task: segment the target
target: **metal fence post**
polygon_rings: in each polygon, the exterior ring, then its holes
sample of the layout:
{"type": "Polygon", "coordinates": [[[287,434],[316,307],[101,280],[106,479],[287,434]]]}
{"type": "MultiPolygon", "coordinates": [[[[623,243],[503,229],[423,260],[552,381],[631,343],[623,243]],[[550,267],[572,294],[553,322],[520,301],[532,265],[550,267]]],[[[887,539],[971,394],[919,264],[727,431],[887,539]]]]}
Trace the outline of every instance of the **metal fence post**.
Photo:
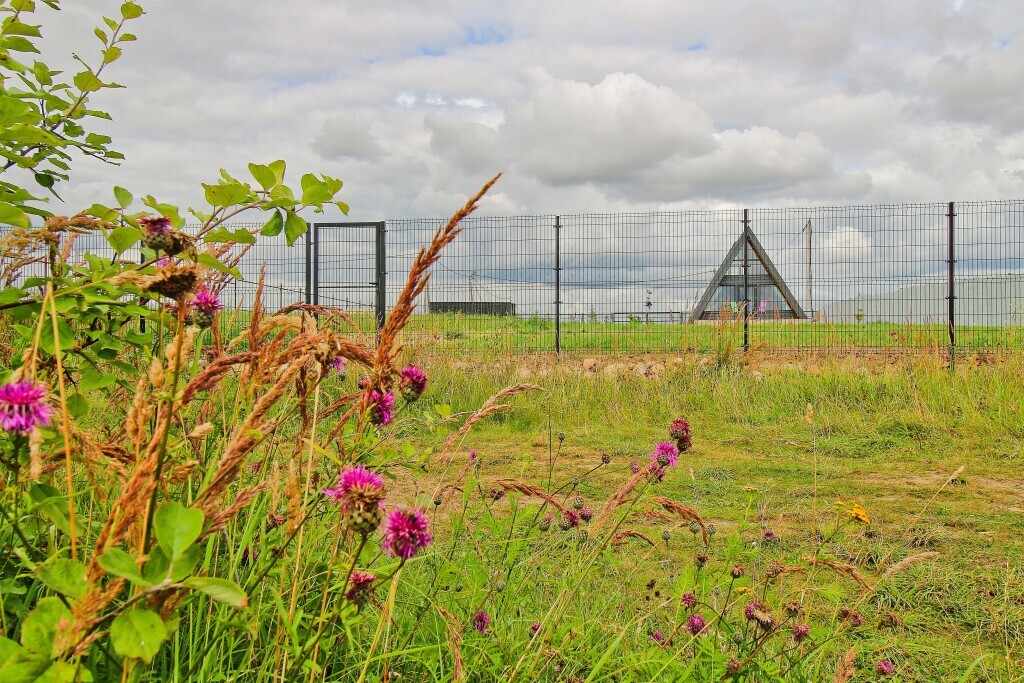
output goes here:
{"type": "Polygon", "coordinates": [[[956,342],[955,337],[955,249],[955,203],[951,201],[948,205],[947,217],[948,221],[948,291],[947,295],[948,305],[948,325],[949,355],[951,366],[954,361],[955,346],[956,342]]]}
{"type": "Polygon", "coordinates": [[[385,322],[386,310],[386,222],[382,221],[376,224],[376,251],[375,267],[376,279],[375,283],[376,287],[375,313],[378,341],[385,322]]]}
{"type": "Polygon", "coordinates": [[[319,306],[319,275],[320,271],[319,264],[319,224],[314,223],[312,234],[312,252],[311,279],[311,290],[312,288],[311,304],[315,306],[319,306]]]}
{"type": "Polygon", "coordinates": [[[304,294],[304,303],[308,305],[312,304],[312,232],[313,228],[311,224],[307,222],[307,228],[305,236],[305,271],[304,294]]]}
{"type": "Polygon", "coordinates": [[[749,350],[749,291],[748,289],[749,239],[750,228],[749,209],[743,209],[743,244],[744,248],[743,265],[743,347],[745,352],[749,350]]]}
{"type": "Polygon", "coordinates": [[[561,348],[561,295],[560,297],[561,283],[560,234],[561,227],[560,222],[560,216],[555,216],[555,313],[555,352],[560,354],[561,348]]]}

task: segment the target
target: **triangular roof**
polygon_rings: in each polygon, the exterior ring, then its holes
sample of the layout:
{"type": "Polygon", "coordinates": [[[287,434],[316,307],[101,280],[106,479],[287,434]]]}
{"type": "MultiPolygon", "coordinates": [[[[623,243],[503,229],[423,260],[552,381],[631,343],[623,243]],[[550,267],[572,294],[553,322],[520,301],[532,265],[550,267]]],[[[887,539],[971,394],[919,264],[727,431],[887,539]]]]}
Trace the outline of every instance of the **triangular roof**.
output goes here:
{"type": "Polygon", "coordinates": [[[719,286],[737,258],[743,259],[744,241],[748,244],[756,257],[761,263],[772,282],[784,299],[796,318],[807,318],[806,314],[772,262],[767,252],[748,226],[744,232],[731,247],[690,316],[689,323],[701,319],[719,286]]]}

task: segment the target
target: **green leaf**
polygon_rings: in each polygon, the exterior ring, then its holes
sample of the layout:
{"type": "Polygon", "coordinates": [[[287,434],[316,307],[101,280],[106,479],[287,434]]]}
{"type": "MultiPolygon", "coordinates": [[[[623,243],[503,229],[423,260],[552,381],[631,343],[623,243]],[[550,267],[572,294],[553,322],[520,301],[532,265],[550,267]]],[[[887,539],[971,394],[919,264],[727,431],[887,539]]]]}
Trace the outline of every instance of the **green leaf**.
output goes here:
{"type": "Polygon", "coordinates": [[[275,173],[271,170],[269,166],[251,163],[249,163],[248,167],[255,180],[259,183],[264,190],[269,190],[278,182],[275,173]]]}
{"type": "Polygon", "coordinates": [[[102,51],[103,57],[103,63],[107,64],[117,60],[121,56],[122,52],[120,48],[116,47],[110,47],[102,51]]]}
{"type": "Polygon", "coordinates": [[[277,186],[283,183],[286,167],[285,161],[281,160],[277,160],[270,163],[268,166],[275,176],[277,186]]]}
{"type": "Polygon", "coordinates": [[[113,191],[114,195],[119,204],[119,207],[123,209],[128,207],[133,202],[133,195],[127,190],[119,186],[114,186],[113,191]]]}
{"type": "Polygon", "coordinates": [[[104,374],[90,366],[83,370],[79,386],[84,390],[96,389],[108,387],[116,382],[116,377],[111,374],[104,374]]]}
{"type": "Polygon", "coordinates": [[[284,226],[284,222],[280,211],[275,210],[273,215],[261,229],[259,234],[266,236],[276,236],[280,234],[284,226]]]}
{"type": "Polygon", "coordinates": [[[34,37],[42,37],[37,26],[30,25],[15,21],[8,21],[3,26],[3,33],[10,35],[18,35],[34,37]]]}
{"type": "Polygon", "coordinates": [[[135,228],[128,226],[123,226],[115,229],[106,235],[106,239],[118,254],[122,253],[128,249],[141,239],[142,235],[141,231],[135,228]]]}
{"type": "Polygon", "coordinates": [[[241,202],[249,195],[250,189],[247,185],[237,182],[223,182],[216,185],[202,184],[205,191],[205,196],[206,200],[211,206],[220,207],[232,206],[241,202]]]}
{"type": "Polygon", "coordinates": [[[10,287],[5,289],[0,290],[0,305],[3,305],[15,302],[20,300],[27,295],[26,291],[17,287],[10,287]]]}
{"type": "Polygon", "coordinates": [[[149,552],[142,570],[144,581],[150,584],[157,584],[169,579],[171,563],[159,545],[155,545],[149,552]]]}
{"type": "Polygon", "coordinates": [[[111,625],[110,639],[116,653],[124,657],[142,660],[147,663],[151,661],[168,635],[166,627],[158,614],[150,610],[138,608],[124,612],[116,617],[111,625]]]}
{"type": "Polygon", "coordinates": [[[59,597],[44,597],[38,601],[35,607],[22,624],[21,637],[21,645],[30,652],[49,655],[52,651],[58,623],[65,618],[71,619],[71,613],[59,597]]]}
{"type": "Polygon", "coordinates": [[[184,581],[185,585],[206,594],[216,601],[238,608],[245,608],[248,604],[248,597],[238,584],[229,580],[211,577],[193,577],[184,581]]]}
{"type": "Polygon", "coordinates": [[[38,483],[32,485],[29,490],[29,497],[38,509],[41,515],[48,519],[60,530],[66,533],[70,533],[70,526],[69,522],[70,508],[66,498],[54,487],[48,484],[38,483]]]}
{"type": "Polygon", "coordinates": [[[126,2],[121,5],[120,11],[123,19],[128,20],[137,18],[143,15],[143,11],[142,7],[134,2],[126,2]]]}
{"type": "Polygon", "coordinates": [[[197,263],[213,268],[221,272],[228,273],[237,280],[242,280],[242,275],[238,267],[230,267],[222,263],[211,254],[205,253],[200,253],[196,259],[197,263]]]}
{"type": "Polygon", "coordinates": [[[30,220],[27,214],[21,208],[11,204],[0,202],[0,224],[5,224],[28,229],[30,226],[30,220]]]}
{"type": "Polygon", "coordinates": [[[301,189],[305,192],[314,187],[320,184],[321,181],[312,173],[306,173],[301,177],[300,182],[301,189]]]}
{"type": "Polygon", "coordinates": [[[98,564],[108,573],[128,580],[135,584],[148,585],[136,563],[135,559],[128,553],[120,549],[112,548],[105,551],[98,559],[98,564]]]}
{"type": "Polygon", "coordinates": [[[255,244],[256,240],[254,235],[244,228],[239,228],[232,231],[222,226],[209,232],[204,238],[204,242],[210,243],[214,242],[221,243],[228,243],[232,242],[242,244],[255,244]]]}
{"type": "Polygon", "coordinates": [[[446,418],[450,416],[452,412],[451,406],[447,404],[443,404],[439,405],[435,405],[434,408],[438,415],[442,418],[446,418]]]}
{"type": "Polygon", "coordinates": [[[5,36],[0,42],[0,46],[8,50],[12,51],[32,53],[39,53],[39,49],[29,40],[20,36],[5,36]]]}
{"type": "Polygon", "coordinates": [[[88,413],[89,403],[85,396],[80,393],[74,393],[67,398],[67,405],[69,413],[72,417],[79,418],[84,416],[88,413]]]}
{"type": "Polygon", "coordinates": [[[85,210],[85,213],[101,220],[113,220],[117,215],[117,211],[113,209],[97,203],[95,203],[85,210]]]}
{"type": "Polygon", "coordinates": [[[288,211],[285,226],[285,233],[288,246],[293,246],[297,239],[305,233],[308,227],[305,221],[292,211],[288,211]]]}
{"type": "Polygon", "coordinates": [[[84,93],[100,90],[103,86],[102,82],[91,71],[82,71],[75,75],[73,81],[76,87],[84,93]]]}
{"type": "Polygon", "coordinates": [[[81,598],[87,593],[87,586],[85,575],[86,567],[80,562],[65,558],[52,558],[45,563],[38,566],[37,571],[40,580],[48,587],[60,594],[74,598],[81,598]]]}
{"type": "Polygon", "coordinates": [[[202,512],[187,507],[176,501],[169,501],[159,508],[154,517],[154,530],[159,544],[172,562],[182,556],[185,551],[197,540],[202,531],[204,520],[202,512]]]}
{"type": "MultiPolygon", "coordinates": [[[[40,335],[40,346],[45,351],[51,355],[55,355],[57,351],[54,342],[53,318],[48,316],[42,323],[42,329],[40,335]]],[[[75,335],[67,322],[62,318],[57,318],[57,335],[61,350],[67,350],[72,346],[75,340],[75,335]]]]}

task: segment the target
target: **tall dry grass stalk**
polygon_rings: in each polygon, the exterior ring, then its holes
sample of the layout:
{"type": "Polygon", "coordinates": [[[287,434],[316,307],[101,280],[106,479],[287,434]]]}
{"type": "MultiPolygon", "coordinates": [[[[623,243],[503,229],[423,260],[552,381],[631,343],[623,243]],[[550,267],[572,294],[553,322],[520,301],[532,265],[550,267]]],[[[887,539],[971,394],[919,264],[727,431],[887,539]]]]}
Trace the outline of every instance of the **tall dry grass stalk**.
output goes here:
{"type": "Polygon", "coordinates": [[[428,246],[421,248],[413,262],[406,283],[380,333],[380,341],[377,347],[374,368],[375,384],[383,388],[395,371],[395,361],[401,349],[398,343],[398,335],[408,322],[416,306],[416,300],[423,292],[429,281],[431,267],[440,259],[442,252],[462,231],[461,221],[476,211],[482,198],[502,175],[498,174],[488,181],[462,208],[455,212],[446,224],[438,229],[428,246]]]}
{"type": "Polygon", "coordinates": [[[644,541],[651,547],[655,547],[655,542],[642,533],[634,530],[626,529],[615,534],[610,541],[610,546],[617,547],[623,545],[631,538],[635,538],[644,541]]]}
{"type": "Polygon", "coordinates": [[[652,497],[650,501],[662,506],[667,511],[680,517],[685,521],[694,522],[698,524],[701,530],[702,538],[705,548],[709,546],[709,535],[704,521],[696,511],[688,507],[664,497],[652,497]]]}
{"type": "Polygon", "coordinates": [[[475,412],[465,422],[458,430],[447,438],[438,456],[443,458],[472,428],[476,424],[487,417],[510,406],[507,404],[499,403],[504,399],[521,392],[530,391],[546,391],[542,386],[529,384],[518,384],[503,389],[492,396],[475,412]]]}
{"type": "Polygon", "coordinates": [[[648,479],[648,472],[641,470],[633,475],[617,489],[604,505],[591,526],[592,531],[596,533],[600,529],[612,518],[616,510],[626,503],[635,488],[648,479]]]}
{"type": "Polygon", "coordinates": [[[529,496],[540,498],[544,500],[557,509],[564,512],[566,508],[555,499],[544,491],[541,487],[527,484],[510,479],[500,479],[494,483],[505,491],[514,491],[529,496]]]}

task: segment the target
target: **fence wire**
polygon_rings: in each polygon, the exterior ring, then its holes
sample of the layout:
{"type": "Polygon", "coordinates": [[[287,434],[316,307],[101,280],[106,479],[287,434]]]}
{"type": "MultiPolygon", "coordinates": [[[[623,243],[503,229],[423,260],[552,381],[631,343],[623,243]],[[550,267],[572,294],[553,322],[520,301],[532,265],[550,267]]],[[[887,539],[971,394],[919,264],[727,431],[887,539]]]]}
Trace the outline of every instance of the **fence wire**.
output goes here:
{"type": "MultiPolygon", "coordinates": [[[[406,344],[458,351],[558,352],[718,352],[730,348],[884,350],[1021,350],[1024,343],[1024,200],[978,202],[496,217],[470,217],[463,222],[464,231],[432,270],[430,285],[403,335],[406,344]]],[[[443,219],[407,219],[373,223],[318,223],[291,249],[282,238],[260,238],[238,264],[243,278],[231,282],[222,293],[227,308],[250,309],[260,273],[264,273],[264,305],[271,311],[299,302],[340,308],[365,331],[373,331],[397,300],[418,250],[430,240],[443,219]]],[[[114,256],[101,235],[79,238],[74,253],[114,256]]],[[[44,261],[23,269],[22,276],[45,274],[44,261]]],[[[139,258],[131,249],[122,258],[139,258]]]]}

